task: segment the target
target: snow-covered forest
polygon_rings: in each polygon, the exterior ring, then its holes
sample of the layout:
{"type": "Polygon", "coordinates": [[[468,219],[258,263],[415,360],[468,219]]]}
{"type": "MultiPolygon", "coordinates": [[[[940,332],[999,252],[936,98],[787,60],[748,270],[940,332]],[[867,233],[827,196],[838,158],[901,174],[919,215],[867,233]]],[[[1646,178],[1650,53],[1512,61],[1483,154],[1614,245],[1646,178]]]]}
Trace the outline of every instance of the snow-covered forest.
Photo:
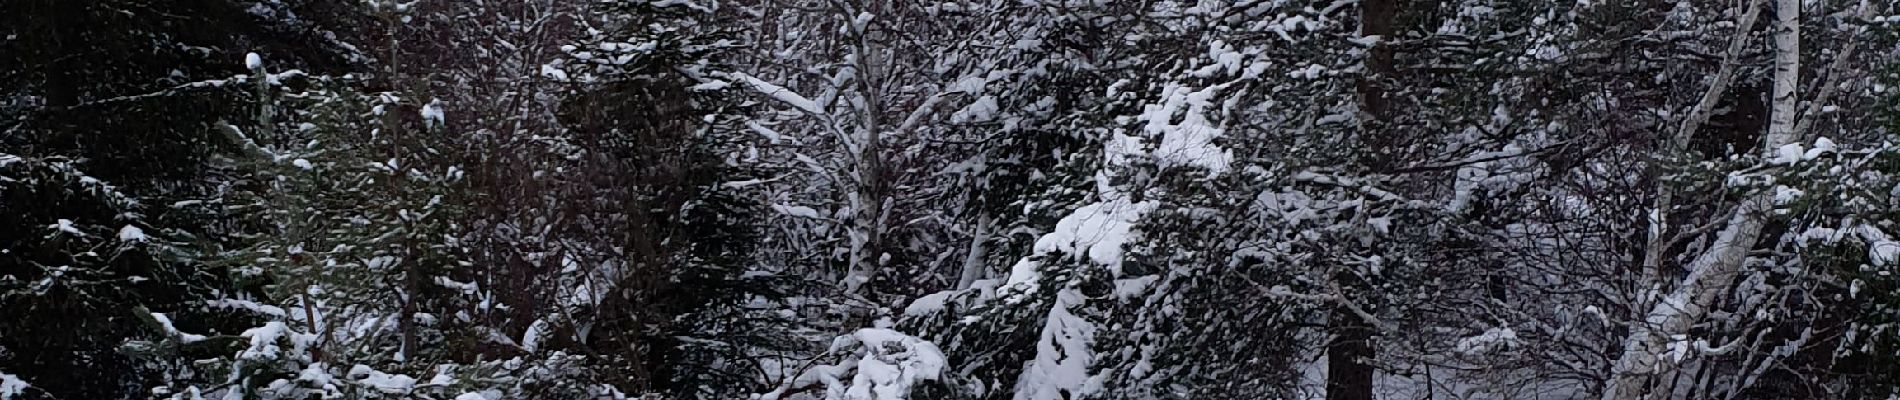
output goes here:
{"type": "Polygon", "coordinates": [[[0,0],[0,399],[745,399],[749,400],[1102,399],[1900,399],[1900,2],[1864,0],[0,0]]]}

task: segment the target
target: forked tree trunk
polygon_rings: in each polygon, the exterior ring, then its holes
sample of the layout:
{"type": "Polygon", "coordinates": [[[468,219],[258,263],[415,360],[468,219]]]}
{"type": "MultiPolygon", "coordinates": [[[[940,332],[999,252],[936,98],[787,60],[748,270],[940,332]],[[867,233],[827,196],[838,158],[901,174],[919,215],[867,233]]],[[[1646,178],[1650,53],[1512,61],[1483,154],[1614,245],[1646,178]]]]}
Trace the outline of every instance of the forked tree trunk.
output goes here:
{"type": "MultiPolygon", "coordinates": [[[[1742,264],[1760,236],[1774,205],[1770,193],[1758,193],[1748,197],[1730,216],[1727,227],[1719,233],[1709,248],[1689,265],[1691,273],[1676,289],[1652,307],[1645,319],[1635,326],[1624,344],[1623,353],[1613,365],[1612,375],[1603,392],[1604,400],[1629,400],[1670,398],[1673,394],[1656,390],[1655,386],[1676,371],[1676,361],[1663,359],[1671,337],[1687,334],[1690,328],[1706,316],[1709,310],[1739,275],[1742,264]]],[[[1796,91],[1799,75],[1799,3],[1795,0],[1775,0],[1775,68],[1771,122],[1761,150],[1772,157],[1778,148],[1794,141],[1796,91]]]]}

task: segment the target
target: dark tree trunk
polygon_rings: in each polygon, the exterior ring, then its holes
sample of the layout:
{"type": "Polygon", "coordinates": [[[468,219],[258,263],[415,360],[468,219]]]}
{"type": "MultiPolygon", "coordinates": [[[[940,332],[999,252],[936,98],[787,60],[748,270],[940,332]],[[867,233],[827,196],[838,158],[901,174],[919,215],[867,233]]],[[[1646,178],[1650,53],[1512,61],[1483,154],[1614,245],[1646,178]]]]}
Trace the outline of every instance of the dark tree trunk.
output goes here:
{"type": "Polygon", "coordinates": [[[1328,357],[1326,400],[1371,400],[1374,369],[1370,363],[1375,355],[1371,340],[1374,328],[1356,313],[1341,305],[1334,310],[1328,327],[1333,336],[1326,349],[1328,357]]]}
{"type": "MultiPolygon", "coordinates": [[[[1396,12],[1396,0],[1362,0],[1360,11],[1361,35],[1381,37],[1368,52],[1365,61],[1365,74],[1356,85],[1360,98],[1362,125],[1373,148],[1401,146],[1400,140],[1386,136],[1385,124],[1390,121],[1391,109],[1383,81],[1391,76],[1393,69],[1393,51],[1386,42],[1394,39],[1393,23],[1396,12]]],[[[1326,398],[1330,400],[1371,400],[1374,371],[1371,363],[1377,357],[1371,340],[1375,333],[1372,324],[1348,307],[1340,305],[1335,307],[1329,320],[1329,330],[1333,337],[1326,350],[1328,356],[1326,398]]],[[[1350,272],[1340,273],[1341,286],[1348,286],[1347,280],[1356,281],[1350,272]]],[[[1374,170],[1383,169],[1385,161],[1375,161],[1374,170]]],[[[1389,151],[1378,159],[1392,160],[1389,151]]]]}
{"type": "Polygon", "coordinates": [[[54,39],[42,65],[44,69],[46,101],[49,108],[60,110],[77,105],[79,96],[79,79],[76,75],[84,69],[74,63],[84,58],[76,56],[65,56],[75,53],[79,44],[83,42],[82,29],[86,4],[82,2],[50,5],[51,27],[54,32],[54,39]]]}
{"type": "Polygon", "coordinates": [[[1381,86],[1381,81],[1389,77],[1393,71],[1393,49],[1385,43],[1394,40],[1395,31],[1393,25],[1396,9],[1395,0],[1362,0],[1361,5],[1361,36],[1380,36],[1381,40],[1368,51],[1365,62],[1365,75],[1357,83],[1357,89],[1361,97],[1363,111],[1374,119],[1382,121],[1389,119],[1391,112],[1385,88],[1381,86]]]}

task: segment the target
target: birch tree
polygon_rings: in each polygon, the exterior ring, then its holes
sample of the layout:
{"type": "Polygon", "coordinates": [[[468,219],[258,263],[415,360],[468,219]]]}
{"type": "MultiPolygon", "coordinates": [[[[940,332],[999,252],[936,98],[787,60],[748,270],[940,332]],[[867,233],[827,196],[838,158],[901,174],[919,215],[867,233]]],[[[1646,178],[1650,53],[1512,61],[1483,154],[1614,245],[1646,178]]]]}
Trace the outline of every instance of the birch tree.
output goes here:
{"type": "MultiPolygon", "coordinates": [[[[1762,192],[1747,195],[1734,209],[1711,245],[1688,264],[1689,275],[1673,290],[1654,303],[1643,320],[1636,323],[1623,345],[1623,353],[1613,365],[1613,375],[1603,391],[1605,399],[1626,400],[1672,396],[1658,390],[1659,385],[1654,379],[1666,375],[1676,367],[1664,358],[1670,338],[1686,334],[1691,327],[1701,321],[1738,276],[1748,253],[1754,249],[1772,215],[1772,193],[1762,192]]],[[[1763,140],[1763,159],[1777,158],[1796,137],[1795,127],[1800,65],[1800,3],[1793,0],[1776,0],[1774,14],[1774,70],[1771,121],[1763,140]]],[[[1751,22],[1760,1],[1753,1],[1741,22],[1751,22]]],[[[1725,77],[1718,75],[1712,91],[1718,91],[1726,84],[1725,77]]],[[[1684,129],[1687,135],[1693,135],[1693,125],[1684,129]]],[[[1665,251],[1659,247],[1650,251],[1665,251]]],[[[1698,109],[1694,115],[1705,113],[1698,109]]]]}

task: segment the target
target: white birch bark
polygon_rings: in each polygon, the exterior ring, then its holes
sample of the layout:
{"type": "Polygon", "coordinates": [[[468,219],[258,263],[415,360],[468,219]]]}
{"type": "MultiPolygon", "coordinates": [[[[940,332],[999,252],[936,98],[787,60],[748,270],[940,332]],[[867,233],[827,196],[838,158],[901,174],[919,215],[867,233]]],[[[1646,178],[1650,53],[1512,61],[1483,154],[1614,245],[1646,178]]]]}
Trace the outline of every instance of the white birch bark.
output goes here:
{"type": "Polygon", "coordinates": [[[988,251],[987,242],[990,236],[994,217],[989,215],[982,215],[979,219],[971,240],[966,258],[961,268],[956,289],[960,290],[970,288],[976,280],[982,279],[986,268],[986,262],[988,251]]]}
{"type": "MultiPolygon", "coordinates": [[[[1746,9],[1736,20],[1737,32],[1731,39],[1717,72],[1711,79],[1710,85],[1690,111],[1673,137],[1665,139],[1665,150],[1672,152],[1681,152],[1693,138],[1701,126],[1711,118],[1722,96],[1731,84],[1739,63],[1738,58],[1748,40],[1747,27],[1753,26],[1760,12],[1763,0],[1750,0],[1746,9]]],[[[1675,205],[1675,192],[1658,178],[1657,187],[1658,198],[1651,210],[1648,238],[1640,283],[1648,286],[1656,282],[1661,278],[1661,263],[1672,243],[1670,239],[1668,218],[1675,205]]],[[[1665,289],[1662,287],[1652,286],[1641,288],[1644,294],[1637,299],[1642,304],[1649,304],[1651,291],[1665,289]]]]}
{"type": "Polygon", "coordinates": [[[1775,32],[1774,39],[1776,44],[1774,81],[1773,85],[1771,117],[1767,142],[1771,147],[1763,149],[1771,154],[1779,147],[1792,142],[1795,134],[1797,97],[1796,93],[1799,77],[1800,27],[1799,22],[1800,4],[1799,0],[1777,0],[1775,32]]]}
{"type": "MultiPolygon", "coordinates": [[[[848,275],[843,283],[847,294],[862,294],[863,286],[873,280],[880,266],[882,223],[886,200],[882,180],[881,138],[883,129],[880,119],[885,111],[881,90],[883,83],[882,49],[873,34],[868,18],[858,18],[855,23],[856,44],[854,54],[859,120],[856,161],[857,188],[852,194],[851,204],[853,212],[850,236],[851,250],[848,275]]],[[[878,2],[867,2],[862,15],[880,17],[878,2]]]]}
{"type": "MultiPolygon", "coordinates": [[[[1645,319],[1635,326],[1624,344],[1624,352],[1613,365],[1612,375],[1603,392],[1604,400],[1631,400],[1672,397],[1672,393],[1653,393],[1651,385],[1675,370],[1677,364],[1663,358],[1670,338],[1687,333],[1690,327],[1704,318],[1715,302],[1735,280],[1748,253],[1759,238],[1773,205],[1771,193],[1758,193],[1748,197],[1731,215],[1727,226],[1705,252],[1693,260],[1689,266],[1691,273],[1672,293],[1653,306],[1645,319]]],[[[1799,63],[1799,4],[1797,0],[1776,0],[1775,46],[1775,67],[1771,121],[1762,151],[1770,155],[1793,140],[1799,63]]]]}

